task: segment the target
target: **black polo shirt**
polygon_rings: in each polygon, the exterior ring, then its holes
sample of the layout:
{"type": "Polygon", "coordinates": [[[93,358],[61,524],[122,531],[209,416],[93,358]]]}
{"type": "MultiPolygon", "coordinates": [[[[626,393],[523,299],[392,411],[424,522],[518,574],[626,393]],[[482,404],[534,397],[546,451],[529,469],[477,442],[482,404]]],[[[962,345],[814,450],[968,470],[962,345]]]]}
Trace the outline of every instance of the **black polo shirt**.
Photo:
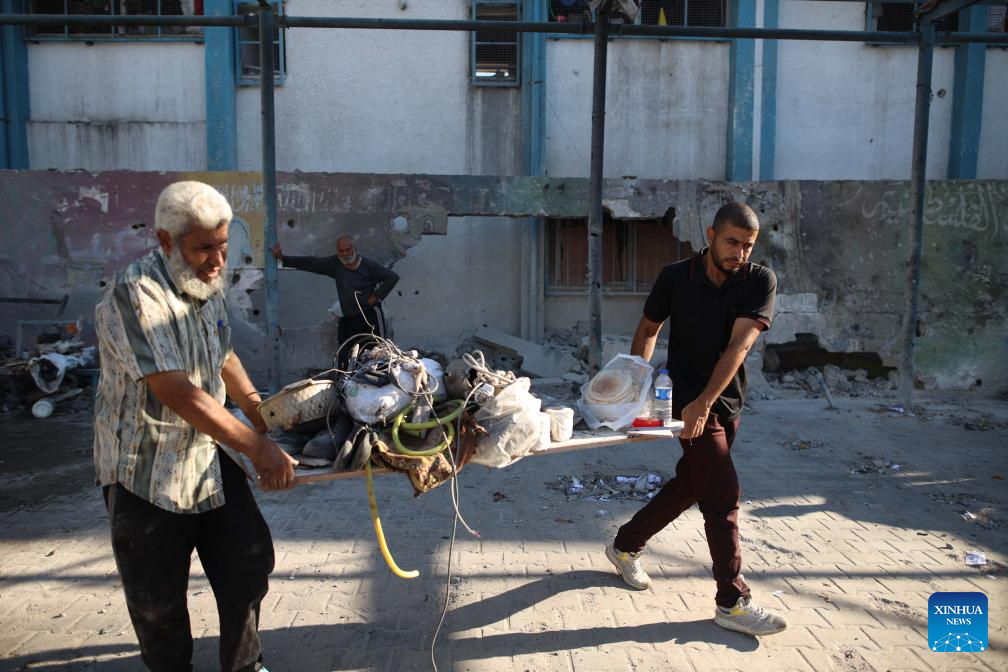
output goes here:
{"type": "MultiPolygon", "coordinates": [[[[670,321],[667,367],[673,382],[673,395],[676,407],[682,407],[696,399],[707,385],[719,358],[728,344],[735,319],[743,316],[758,321],[764,329],[769,328],[773,314],[777,282],[774,272],[766,267],[748,262],[719,287],[712,283],[706,273],[703,256],[709,252],[706,247],[691,258],[666,266],[659,275],[644,307],[644,316],[654,322],[670,321]]],[[[744,362],[710,411],[723,420],[731,420],[741,413],[747,385],[744,362]]]]}

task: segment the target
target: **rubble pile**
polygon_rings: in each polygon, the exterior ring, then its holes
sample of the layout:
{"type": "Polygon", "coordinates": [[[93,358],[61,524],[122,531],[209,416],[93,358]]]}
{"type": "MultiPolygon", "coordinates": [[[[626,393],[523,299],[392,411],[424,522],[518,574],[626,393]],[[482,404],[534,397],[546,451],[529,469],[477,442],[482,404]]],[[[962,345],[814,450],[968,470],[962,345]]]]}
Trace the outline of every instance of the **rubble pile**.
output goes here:
{"type": "Polygon", "coordinates": [[[893,372],[887,377],[870,378],[865,369],[851,370],[828,364],[819,369],[814,367],[776,372],[764,372],[764,376],[772,388],[779,390],[800,390],[812,396],[825,396],[826,392],[823,388],[823,382],[831,394],[842,396],[866,398],[889,398],[898,385],[898,379],[893,372]]]}
{"type": "Polygon", "coordinates": [[[29,410],[39,419],[47,418],[58,408],[78,410],[78,406],[87,403],[82,391],[96,383],[98,370],[96,347],[86,345],[80,337],[80,322],[73,322],[52,331],[39,334],[34,343],[22,348],[20,352],[13,352],[14,348],[9,348],[7,354],[0,361],[0,411],[7,412],[29,410]]]}

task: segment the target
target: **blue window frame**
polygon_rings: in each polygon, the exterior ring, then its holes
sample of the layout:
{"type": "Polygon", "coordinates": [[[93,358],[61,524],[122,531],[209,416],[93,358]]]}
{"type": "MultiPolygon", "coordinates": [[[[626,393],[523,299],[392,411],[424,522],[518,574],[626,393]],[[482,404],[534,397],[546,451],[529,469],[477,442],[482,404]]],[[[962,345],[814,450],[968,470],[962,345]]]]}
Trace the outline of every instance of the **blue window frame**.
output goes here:
{"type": "MultiPolygon", "coordinates": [[[[191,16],[203,14],[202,0],[29,0],[26,7],[28,12],[36,14],[125,16],[191,16]]],[[[199,42],[203,40],[203,27],[155,26],[122,26],[108,27],[86,26],[26,26],[25,38],[32,41],[52,40],[97,42],[102,41],[146,41],[150,40],[199,42]]]]}
{"type": "MultiPolygon", "coordinates": [[[[486,31],[473,31],[470,35],[470,64],[471,80],[473,84],[484,86],[516,86],[520,84],[521,33],[486,31]]],[[[472,0],[472,17],[477,20],[508,21],[518,21],[521,17],[521,10],[519,0],[472,0]]]]}
{"type": "MultiPolygon", "coordinates": [[[[235,28],[235,53],[236,83],[240,86],[258,86],[261,72],[258,26],[246,27],[235,28]]],[[[283,84],[286,72],[285,46],[285,30],[275,26],[273,40],[273,56],[274,84],[278,86],[283,84]]],[[[236,16],[252,13],[258,14],[258,2],[246,0],[233,0],[236,16]]],[[[282,15],[284,8],[284,2],[272,2],[275,15],[282,15]]]]}

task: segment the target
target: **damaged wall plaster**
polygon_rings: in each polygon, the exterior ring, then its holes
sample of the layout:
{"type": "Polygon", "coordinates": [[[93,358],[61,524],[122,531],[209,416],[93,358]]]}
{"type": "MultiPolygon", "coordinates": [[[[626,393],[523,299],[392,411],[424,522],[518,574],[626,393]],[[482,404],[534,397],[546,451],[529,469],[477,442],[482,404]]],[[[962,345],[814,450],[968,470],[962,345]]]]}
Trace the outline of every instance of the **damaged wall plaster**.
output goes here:
{"type": "MultiPolygon", "coordinates": [[[[384,264],[395,264],[419,244],[425,255],[396,267],[410,270],[388,302],[398,338],[405,345],[442,344],[483,324],[515,333],[522,298],[517,277],[528,270],[520,257],[522,225],[498,217],[583,217],[587,210],[588,180],[577,178],[290,173],[278,176],[279,237],[286,254],[332,254],[337,234],[353,233],[362,252],[384,264]],[[494,234],[491,242],[482,242],[461,231],[477,225],[494,234]],[[450,235],[420,244],[425,235],[448,233],[448,216],[455,221],[450,235]],[[470,297],[473,285],[493,296],[470,297]],[[474,285],[475,274],[489,280],[474,285]],[[415,276],[426,271],[425,285],[415,276]]],[[[727,201],[745,200],[759,212],[763,230],[752,260],[772,266],[779,277],[780,313],[765,339],[769,343],[791,342],[797,333],[816,333],[827,350],[878,352],[887,366],[900,365],[909,218],[909,182],[797,181],[754,183],[626,179],[606,181],[604,199],[613,214],[654,219],[675,208],[674,235],[699,250],[715,211],[727,201]]],[[[90,317],[104,284],[116,270],[153,246],[152,207],[161,188],[177,179],[201,179],[217,186],[229,199],[243,227],[235,231],[228,266],[236,282],[230,291],[238,350],[257,366],[264,358],[265,305],[261,279],[263,220],[261,185],[257,173],[177,173],[0,171],[0,297],[52,298],[70,294],[64,315],[90,317]]],[[[1008,181],[948,181],[928,183],[917,356],[918,375],[927,386],[1001,389],[1008,386],[1008,311],[1004,297],[1008,279],[1008,181]]],[[[293,271],[280,273],[281,323],[285,337],[287,377],[326,366],[335,344],[335,321],[328,310],[336,296],[329,279],[293,271]]],[[[603,327],[614,332],[633,331],[643,296],[606,298],[603,314],[622,318],[603,327]]],[[[0,334],[13,334],[14,320],[52,316],[51,307],[0,304],[0,334]]],[[[587,299],[565,296],[568,316],[582,304],[587,318],[587,299]]]]}

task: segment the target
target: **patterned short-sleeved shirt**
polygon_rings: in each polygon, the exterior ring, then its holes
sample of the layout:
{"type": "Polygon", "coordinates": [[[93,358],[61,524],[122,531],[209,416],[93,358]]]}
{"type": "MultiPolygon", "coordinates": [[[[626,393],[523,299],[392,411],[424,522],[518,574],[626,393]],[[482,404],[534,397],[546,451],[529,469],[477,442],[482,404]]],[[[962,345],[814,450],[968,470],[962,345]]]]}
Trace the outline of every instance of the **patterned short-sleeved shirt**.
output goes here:
{"type": "Polygon", "coordinates": [[[101,363],[101,375],[96,398],[94,455],[98,485],[118,484],[160,508],[177,513],[201,513],[225,504],[217,445],[211,437],[196,430],[171,409],[161,404],[143,379],[150,374],[183,370],[192,384],[223,404],[226,390],[220,371],[232,348],[224,298],[218,294],[203,302],[180,291],[171,278],[163,252],[157,249],[120,272],[96,308],[96,325],[101,363]]]}

